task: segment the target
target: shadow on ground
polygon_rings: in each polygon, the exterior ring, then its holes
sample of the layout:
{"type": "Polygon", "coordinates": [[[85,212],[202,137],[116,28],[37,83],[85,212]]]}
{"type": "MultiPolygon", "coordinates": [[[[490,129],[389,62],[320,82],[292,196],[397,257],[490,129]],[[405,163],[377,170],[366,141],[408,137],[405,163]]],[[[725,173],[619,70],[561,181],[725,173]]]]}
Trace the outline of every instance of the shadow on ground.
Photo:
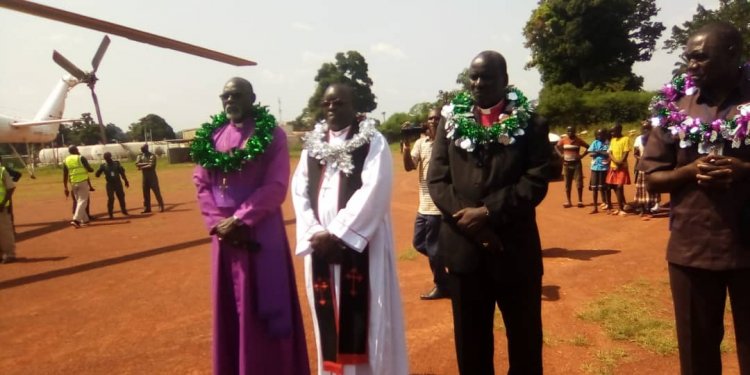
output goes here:
{"type": "Polygon", "coordinates": [[[589,261],[597,257],[620,253],[620,250],[602,249],[573,250],[561,248],[550,248],[542,250],[542,256],[549,258],[567,258],[579,260],[589,261]]]}
{"type": "Polygon", "coordinates": [[[560,295],[559,290],[560,290],[560,286],[554,285],[545,285],[547,286],[542,286],[542,301],[556,301],[560,299],[560,295]]]}
{"type": "Polygon", "coordinates": [[[118,264],[133,261],[166,253],[172,252],[210,243],[211,238],[203,238],[181,243],[156,248],[116,257],[104,259],[55,270],[8,280],[0,282],[0,290],[7,289],[32,283],[83,272],[118,264]]]}

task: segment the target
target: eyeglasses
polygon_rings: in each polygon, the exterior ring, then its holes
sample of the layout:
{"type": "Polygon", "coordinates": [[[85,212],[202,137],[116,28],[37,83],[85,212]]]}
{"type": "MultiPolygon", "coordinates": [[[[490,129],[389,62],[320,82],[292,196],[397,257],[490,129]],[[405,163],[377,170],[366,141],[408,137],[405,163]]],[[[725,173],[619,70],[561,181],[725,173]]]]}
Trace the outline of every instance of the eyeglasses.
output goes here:
{"type": "Polygon", "coordinates": [[[440,120],[441,118],[441,116],[431,116],[426,119],[430,120],[440,120]]]}

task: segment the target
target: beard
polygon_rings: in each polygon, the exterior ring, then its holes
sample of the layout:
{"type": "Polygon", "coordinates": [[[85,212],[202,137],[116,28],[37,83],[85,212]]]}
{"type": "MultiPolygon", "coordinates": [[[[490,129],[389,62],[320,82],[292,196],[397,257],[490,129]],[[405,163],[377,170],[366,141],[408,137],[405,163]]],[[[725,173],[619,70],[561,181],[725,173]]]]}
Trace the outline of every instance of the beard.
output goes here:
{"type": "Polygon", "coordinates": [[[224,110],[227,115],[228,118],[234,122],[238,122],[242,120],[246,117],[246,115],[242,109],[238,106],[236,105],[227,105],[224,110]]]}

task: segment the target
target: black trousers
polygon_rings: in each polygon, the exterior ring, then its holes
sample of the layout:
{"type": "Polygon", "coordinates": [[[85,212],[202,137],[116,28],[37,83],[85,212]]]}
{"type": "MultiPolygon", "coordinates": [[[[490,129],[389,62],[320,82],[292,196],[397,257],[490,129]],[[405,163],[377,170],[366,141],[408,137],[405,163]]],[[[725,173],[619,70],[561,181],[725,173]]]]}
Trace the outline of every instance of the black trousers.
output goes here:
{"type": "Polygon", "coordinates": [[[160,208],[163,208],[164,206],[163,200],[160,192],[159,183],[157,176],[151,176],[143,175],[143,179],[142,186],[144,203],[143,204],[144,210],[151,210],[151,191],[153,191],[160,208]]]}
{"type": "Polygon", "coordinates": [[[499,257],[488,253],[487,259],[483,259],[477,271],[467,274],[448,274],[453,311],[455,340],[459,371],[462,375],[479,375],[494,374],[494,329],[495,305],[499,307],[504,322],[508,346],[509,368],[508,375],[529,375],[542,374],[542,342],[541,301],[541,276],[536,272],[513,272],[514,277],[502,267],[499,257]]]}
{"type": "Polygon", "coordinates": [[[725,303],[728,290],[734,323],[737,353],[739,361],[740,373],[744,375],[750,374],[750,269],[715,271],[682,266],[670,263],[669,268],[670,282],[674,304],[681,371],[682,375],[718,375],[722,373],[720,345],[724,334],[724,323],[725,303]]]}
{"type": "Polygon", "coordinates": [[[424,215],[418,213],[415,222],[412,244],[417,251],[427,256],[431,270],[433,274],[433,281],[436,287],[441,290],[447,290],[447,275],[443,263],[438,254],[439,231],[442,220],[442,215],[424,215]]]}
{"type": "Polygon", "coordinates": [[[116,195],[122,213],[127,214],[124,191],[122,184],[112,184],[108,183],[106,186],[107,198],[107,208],[109,216],[113,216],[114,201],[116,195]]]}

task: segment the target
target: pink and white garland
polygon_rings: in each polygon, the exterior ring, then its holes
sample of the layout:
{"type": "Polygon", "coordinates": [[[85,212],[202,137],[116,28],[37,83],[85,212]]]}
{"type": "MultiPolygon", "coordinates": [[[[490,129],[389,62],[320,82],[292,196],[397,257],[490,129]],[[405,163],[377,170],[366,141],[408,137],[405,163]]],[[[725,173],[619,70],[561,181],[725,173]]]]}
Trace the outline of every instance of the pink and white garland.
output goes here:
{"type": "Polygon", "coordinates": [[[722,119],[716,119],[709,123],[703,122],[697,118],[690,117],[677,107],[678,100],[684,96],[691,96],[696,94],[697,90],[690,76],[683,73],[664,86],[652,100],[650,106],[653,115],[651,122],[653,126],[666,128],[675,136],[679,137],[681,149],[697,144],[699,153],[705,154],[714,148],[722,148],[724,139],[730,141],[733,148],[739,148],[743,143],[750,146],[750,137],[748,137],[748,122],[750,122],[750,104],[745,104],[738,106],[739,114],[728,120],[722,119]]]}

